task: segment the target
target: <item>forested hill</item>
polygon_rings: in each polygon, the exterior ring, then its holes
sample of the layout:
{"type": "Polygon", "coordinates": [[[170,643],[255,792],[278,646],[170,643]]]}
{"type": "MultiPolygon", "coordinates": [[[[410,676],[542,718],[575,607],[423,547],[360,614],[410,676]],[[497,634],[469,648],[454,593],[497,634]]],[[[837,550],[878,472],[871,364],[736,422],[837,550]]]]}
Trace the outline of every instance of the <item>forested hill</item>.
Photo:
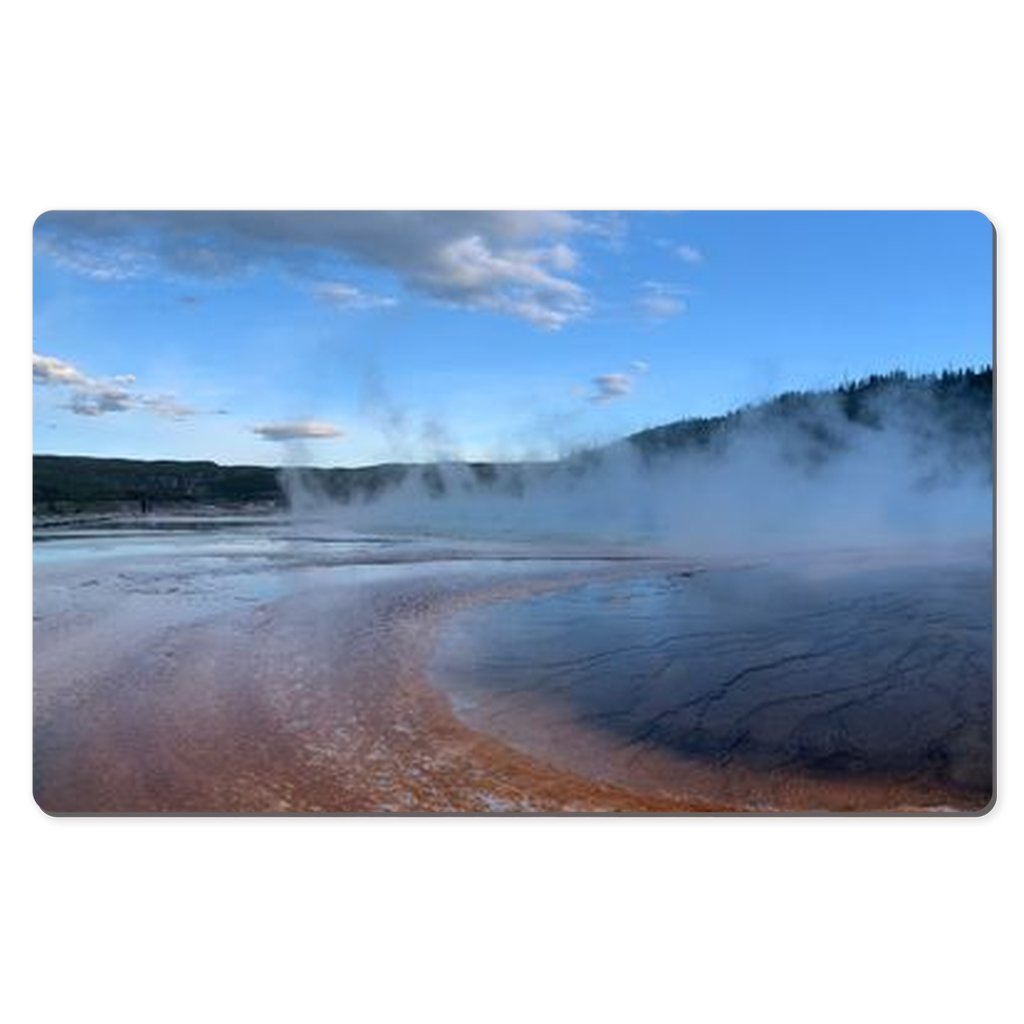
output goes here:
{"type": "MultiPolygon", "coordinates": [[[[830,391],[789,393],[718,417],[684,419],[633,434],[624,443],[653,465],[685,453],[715,454],[740,435],[784,429],[799,441],[795,457],[809,464],[819,463],[846,446],[855,431],[879,431],[896,425],[923,445],[941,449],[956,464],[986,462],[992,470],[992,370],[987,368],[913,377],[897,372],[850,383],[830,391]]],[[[35,513],[63,515],[87,512],[218,507],[284,507],[287,503],[281,469],[255,466],[222,466],[210,461],[158,461],[38,455],[33,459],[33,499],[35,513]]],[[[317,493],[334,501],[370,500],[406,481],[417,480],[429,497],[442,498],[450,485],[441,466],[396,463],[368,467],[302,470],[303,482],[317,493]]],[[[603,450],[599,449],[555,464],[491,463],[460,463],[459,487],[523,495],[527,481],[539,481],[554,474],[587,472],[601,464],[603,450]]]]}
{"type": "Polygon", "coordinates": [[[849,425],[878,431],[895,424],[941,443],[957,445],[962,440],[974,445],[980,441],[991,459],[993,396],[993,373],[991,367],[980,370],[965,369],[929,375],[910,376],[902,372],[871,376],[828,391],[786,392],[758,405],[751,405],[718,417],[684,419],[636,433],[627,439],[646,455],[652,456],[684,450],[706,449],[727,443],[730,436],[743,429],[764,430],[791,425],[825,447],[841,443],[844,426],[849,425]]]}

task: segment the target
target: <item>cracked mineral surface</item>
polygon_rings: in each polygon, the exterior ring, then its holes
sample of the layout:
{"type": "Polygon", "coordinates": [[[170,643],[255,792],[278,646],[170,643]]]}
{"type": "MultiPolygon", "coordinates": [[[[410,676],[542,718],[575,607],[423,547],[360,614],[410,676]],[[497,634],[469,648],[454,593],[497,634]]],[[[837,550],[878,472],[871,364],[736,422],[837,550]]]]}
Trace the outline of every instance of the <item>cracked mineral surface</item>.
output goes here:
{"type": "Polygon", "coordinates": [[[453,705],[467,723],[553,764],[642,791],[696,795],[749,808],[881,810],[912,807],[982,808],[992,795],[992,577],[988,551],[961,547],[942,550],[881,550],[774,559],[749,565],[721,565],[698,572],[653,571],[459,613],[446,627],[433,662],[435,681],[452,695],[453,705]]]}

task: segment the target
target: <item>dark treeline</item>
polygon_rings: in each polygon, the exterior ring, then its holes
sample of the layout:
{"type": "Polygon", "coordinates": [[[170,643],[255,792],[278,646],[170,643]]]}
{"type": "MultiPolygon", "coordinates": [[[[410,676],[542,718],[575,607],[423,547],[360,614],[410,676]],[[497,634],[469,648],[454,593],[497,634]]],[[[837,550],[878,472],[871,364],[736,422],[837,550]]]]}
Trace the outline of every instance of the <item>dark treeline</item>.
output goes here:
{"type": "Polygon", "coordinates": [[[742,427],[765,429],[785,423],[804,429],[812,442],[816,436],[825,447],[842,445],[841,434],[836,428],[844,422],[868,429],[881,430],[899,415],[911,426],[923,432],[939,430],[951,441],[958,435],[975,439],[987,438],[991,453],[993,372],[990,366],[980,370],[964,369],[912,376],[901,370],[848,382],[830,391],[785,392],[766,402],[744,407],[718,417],[684,419],[633,434],[627,439],[648,457],[683,450],[713,449],[742,427]]]}
{"type": "Polygon", "coordinates": [[[70,456],[36,455],[33,460],[33,502],[35,512],[64,513],[99,509],[148,511],[157,507],[211,504],[236,505],[281,503],[283,499],[276,468],[254,466],[221,466],[211,461],[142,460],[70,456]]]}
{"type": "MultiPolygon", "coordinates": [[[[717,417],[684,419],[633,434],[623,442],[651,464],[681,453],[716,454],[744,431],[766,432],[783,428],[800,442],[793,449],[793,460],[813,468],[850,443],[851,430],[880,431],[895,425],[926,446],[942,448],[954,465],[992,460],[992,369],[988,368],[915,376],[898,371],[844,384],[830,391],[792,392],[717,417]]],[[[304,487],[320,497],[343,503],[369,501],[412,480],[431,498],[444,498],[454,476],[439,466],[396,463],[354,468],[285,470],[258,466],[222,466],[210,461],[156,461],[39,455],[33,459],[33,501],[36,514],[72,514],[84,512],[197,508],[205,506],[283,508],[288,504],[286,475],[299,473],[304,487]]],[[[557,474],[586,475],[602,465],[603,449],[594,449],[554,463],[459,463],[458,487],[522,497],[528,484],[557,474]]]]}

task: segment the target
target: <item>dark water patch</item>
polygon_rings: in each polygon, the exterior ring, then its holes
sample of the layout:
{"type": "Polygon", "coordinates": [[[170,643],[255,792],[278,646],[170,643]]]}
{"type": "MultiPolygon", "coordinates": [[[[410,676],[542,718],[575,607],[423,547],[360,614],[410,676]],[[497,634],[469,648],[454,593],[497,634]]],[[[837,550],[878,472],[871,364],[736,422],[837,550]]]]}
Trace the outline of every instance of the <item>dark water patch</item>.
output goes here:
{"type": "Polygon", "coordinates": [[[461,613],[444,632],[432,665],[436,683],[450,694],[456,711],[473,724],[529,751],[555,757],[571,768],[573,743],[560,741],[581,729],[602,734],[619,775],[654,752],[764,772],[786,770],[824,778],[910,780],[984,794],[992,786],[992,568],[984,563],[870,568],[808,575],[763,566],[703,573],[651,574],[642,579],[607,581],[461,613]]]}

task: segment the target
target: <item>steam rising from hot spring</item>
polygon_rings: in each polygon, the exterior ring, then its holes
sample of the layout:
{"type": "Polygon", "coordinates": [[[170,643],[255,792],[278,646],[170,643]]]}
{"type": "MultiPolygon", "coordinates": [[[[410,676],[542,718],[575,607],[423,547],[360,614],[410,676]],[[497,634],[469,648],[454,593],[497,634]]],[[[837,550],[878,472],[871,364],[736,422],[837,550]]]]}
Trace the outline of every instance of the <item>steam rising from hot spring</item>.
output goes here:
{"type": "Polygon", "coordinates": [[[327,519],[341,529],[438,533],[472,537],[554,538],[639,543],[691,554],[862,544],[958,541],[992,536],[991,404],[938,396],[928,389],[900,386],[865,391],[852,417],[848,395],[799,396],[788,403],[781,400],[697,427],[677,425],[555,462],[398,464],[351,470],[284,469],[281,477],[294,515],[327,519]]]}

